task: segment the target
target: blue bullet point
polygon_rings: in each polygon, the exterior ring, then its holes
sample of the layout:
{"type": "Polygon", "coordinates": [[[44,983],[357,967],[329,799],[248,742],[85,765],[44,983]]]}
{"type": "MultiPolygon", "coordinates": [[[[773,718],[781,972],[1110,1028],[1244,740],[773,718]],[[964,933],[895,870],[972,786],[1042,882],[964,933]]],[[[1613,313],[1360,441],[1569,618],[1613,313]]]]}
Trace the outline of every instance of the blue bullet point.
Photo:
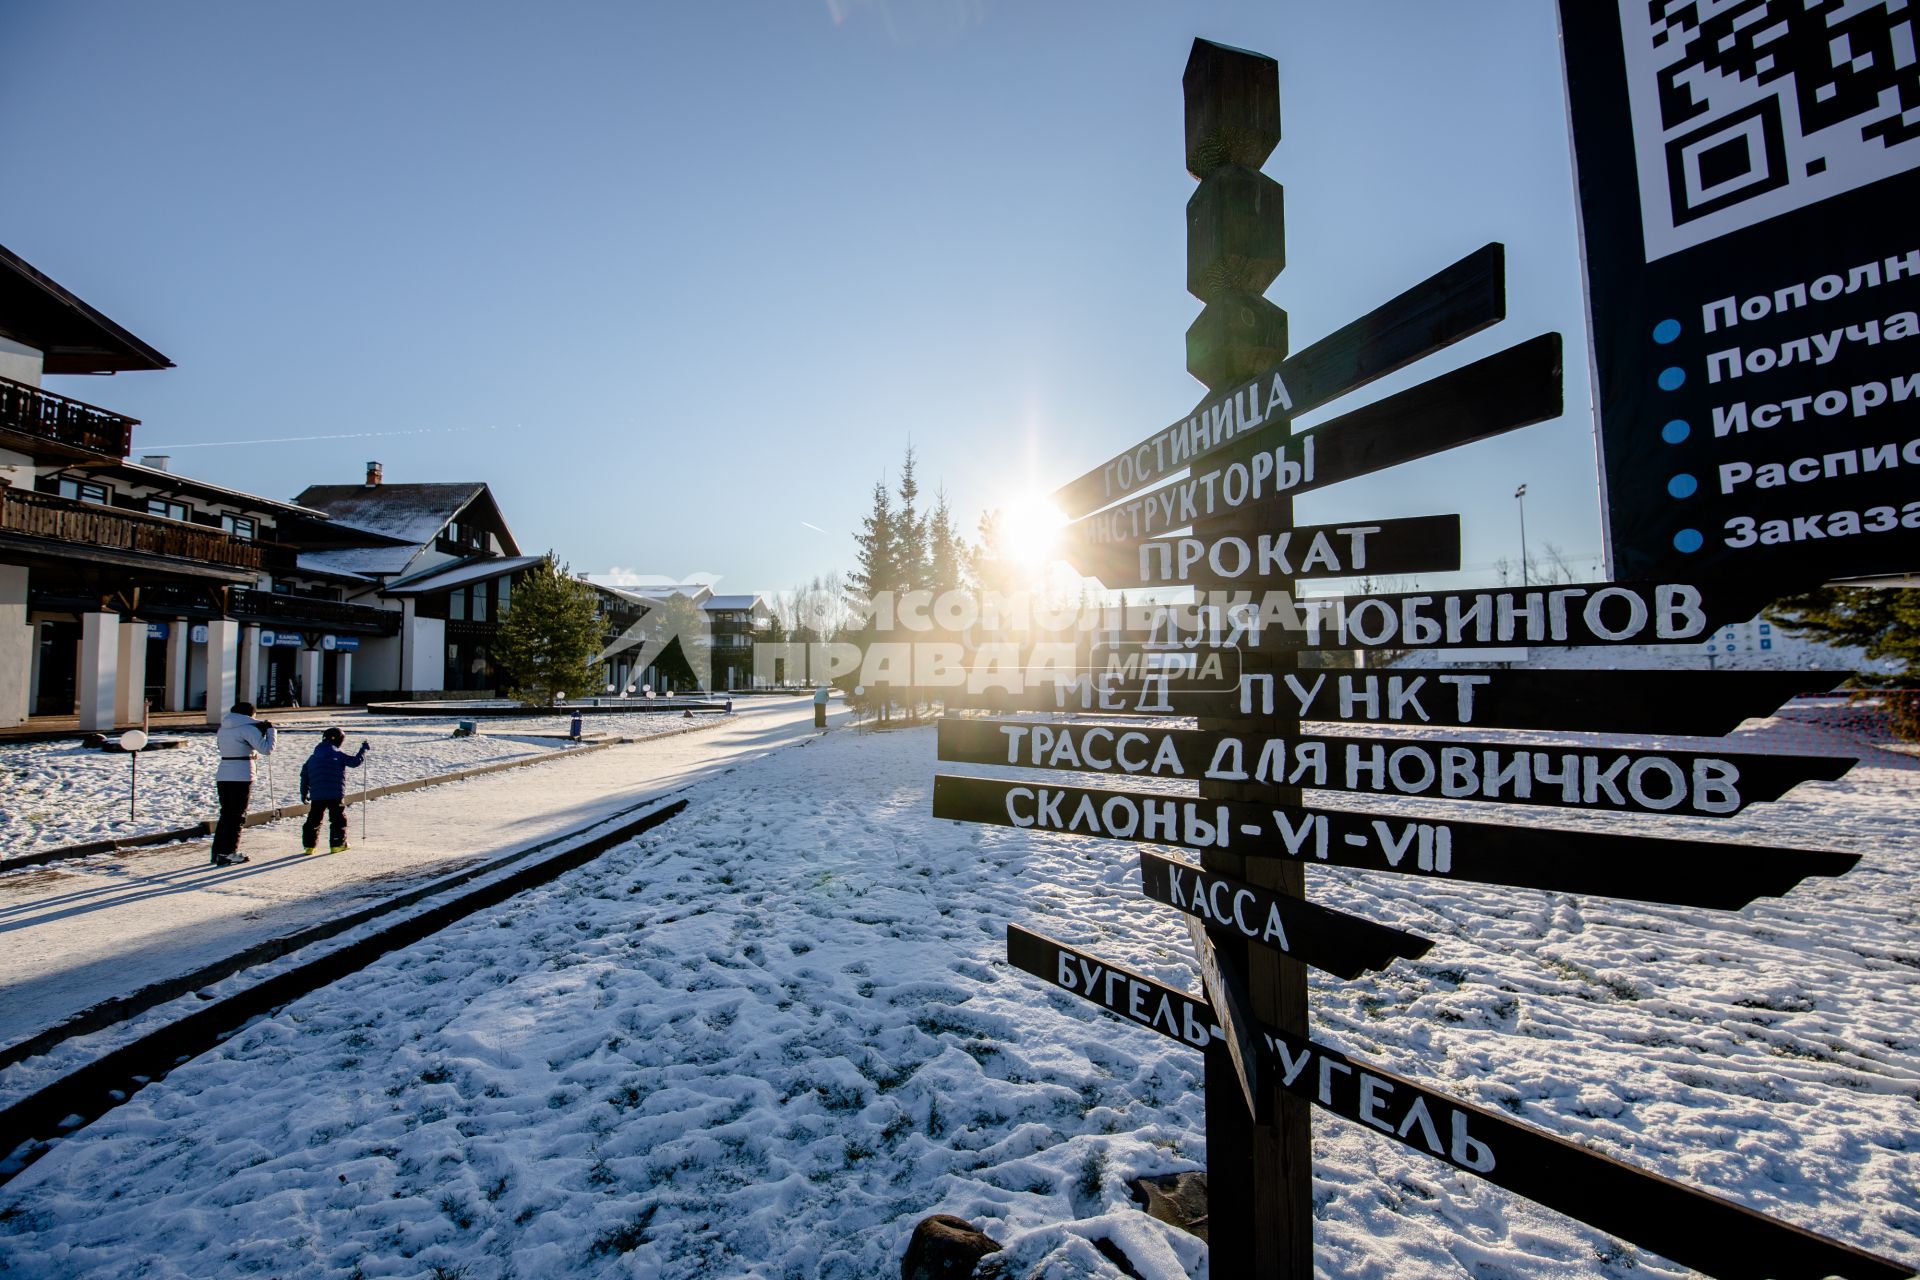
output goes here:
{"type": "Polygon", "coordinates": [[[1665,369],[1658,376],[1658,385],[1662,390],[1671,391],[1676,389],[1684,383],[1686,376],[1684,370],[1676,366],[1665,369]]]}
{"type": "Polygon", "coordinates": [[[1697,530],[1689,528],[1681,530],[1673,536],[1673,544],[1678,550],[1684,553],[1692,553],[1700,549],[1704,543],[1703,535],[1697,530]]]}
{"type": "Polygon", "coordinates": [[[1670,479],[1667,488],[1672,497],[1682,499],[1692,496],[1697,490],[1698,486],[1696,478],[1690,474],[1682,473],[1676,475],[1670,479]]]}
{"type": "Polygon", "coordinates": [[[1670,444],[1678,444],[1687,439],[1690,434],[1690,424],[1684,420],[1676,419],[1666,423],[1661,432],[1663,440],[1670,444]]]}
{"type": "Polygon", "coordinates": [[[1654,328],[1652,333],[1653,339],[1657,344],[1666,345],[1677,339],[1681,332],[1680,322],[1674,319],[1666,319],[1657,324],[1654,328]]]}

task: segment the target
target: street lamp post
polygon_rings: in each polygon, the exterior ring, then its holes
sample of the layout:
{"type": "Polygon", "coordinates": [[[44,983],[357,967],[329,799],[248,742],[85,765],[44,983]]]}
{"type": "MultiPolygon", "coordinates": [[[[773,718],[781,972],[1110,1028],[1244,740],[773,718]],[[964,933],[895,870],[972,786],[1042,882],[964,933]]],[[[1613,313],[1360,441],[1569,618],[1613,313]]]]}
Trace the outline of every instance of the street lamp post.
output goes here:
{"type": "Polygon", "coordinates": [[[1528,561],[1525,526],[1524,499],[1527,489],[1526,483],[1522,483],[1517,488],[1514,495],[1519,511],[1522,587],[1529,586],[1528,561]]]}

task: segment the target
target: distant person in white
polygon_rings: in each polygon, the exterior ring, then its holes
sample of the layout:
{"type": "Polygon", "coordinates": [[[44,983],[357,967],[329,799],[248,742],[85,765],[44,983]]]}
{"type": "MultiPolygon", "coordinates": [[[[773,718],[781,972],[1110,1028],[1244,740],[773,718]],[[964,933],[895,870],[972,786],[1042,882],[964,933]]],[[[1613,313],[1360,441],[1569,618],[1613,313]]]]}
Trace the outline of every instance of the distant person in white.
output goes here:
{"type": "Polygon", "coordinates": [[[271,755],[275,741],[275,728],[269,721],[253,719],[254,704],[239,700],[223,718],[216,735],[220,759],[216,775],[216,786],[220,811],[212,846],[212,866],[227,866],[245,863],[249,860],[238,852],[239,839],[250,796],[255,754],[271,755]]]}

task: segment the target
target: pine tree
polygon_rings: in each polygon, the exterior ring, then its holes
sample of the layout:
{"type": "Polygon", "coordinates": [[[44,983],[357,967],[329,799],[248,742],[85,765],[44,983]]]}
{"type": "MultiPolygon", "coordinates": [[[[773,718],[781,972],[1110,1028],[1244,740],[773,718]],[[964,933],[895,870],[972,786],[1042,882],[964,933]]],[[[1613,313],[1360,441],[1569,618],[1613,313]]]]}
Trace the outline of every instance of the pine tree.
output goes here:
{"type": "Polygon", "coordinates": [[[927,585],[936,595],[965,588],[970,550],[954,528],[950,508],[944,491],[938,491],[935,509],[928,523],[928,547],[929,563],[927,585]]]}
{"type": "Polygon", "coordinates": [[[601,689],[604,667],[593,660],[604,646],[604,628],[593,587],[575,578],[549,552],[516,582],[508,610],[501,616],[493,644],[493,657],[506,679],[508,695],[530,705],[553,706],[562,697],[578,697],[601,689]]]}
{"type": "Polygon", "coordinates": [[[895,517],[898,581],[895,588],[902,591],[928,587],[931,563],[927,522],[917,509],[919,491],[915,474],[915,453],[910,443],[905,452],[898,489],[902,507],[895,517]]]}
{"type": "Polygon", "coordinates": [[[969,556],[972,577],[982,591],[1007,591],[1016,577],[1009,562],[998,509],[990,509],[982,513],[978,523],[979,540],[969,556]]]}
{"type": "Polygon", "coordinates": [[[855,535],[858,564],[848,583],[849,603],[857,610],[863,611],[876,595],[896,588],[899,577],[899,538],[889,492],[884,480],[876,482],[873,491],[873,506],[862,522],[862,532],[855,535]]]}
{"type": "MultiPolygon", "coordinates": [[[[1863,648],[1868,660],[1897,663],[1897,674],[1858,673],[1855,682],[1870,687],[1910,686],[1920,671],[1920,589],[1889,589],[1829,587],[1783,599],[1768,608],[1765,614],[1788,632],[1831,643],[1863,648]]],[[[1884,695],[1893,714],[1894,730],[1906,739],[1920,738],[1920,691],[1910,687],[1884,695]]]]}

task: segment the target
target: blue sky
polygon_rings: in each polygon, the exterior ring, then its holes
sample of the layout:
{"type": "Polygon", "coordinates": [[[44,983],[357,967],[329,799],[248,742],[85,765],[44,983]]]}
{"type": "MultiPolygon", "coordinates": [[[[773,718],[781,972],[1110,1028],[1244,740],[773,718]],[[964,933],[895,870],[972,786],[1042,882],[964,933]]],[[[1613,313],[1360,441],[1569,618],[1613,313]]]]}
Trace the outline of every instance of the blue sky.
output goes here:
{"type": "MultiPolygon", "coordinates": [[[[1543,0],[1099,4],[1051,0],[788,0],[782,3],[494,5],[21,4],[0,15],[10,176],[0,187],[0,241],[169,354],[178,369],[48,385],[139,418],[135,453],[167,445],[177,469],[274,496],[360,477],[366,459],[382,460],[389,480],[487,480],[526,547],[556,550],[579,570],[718,574],[727,588],[773,590],[850,563],[859,513],[912,437],[926,488],[942,485],[965,524],[1024,490],[1053,488],[1187,411],[1202,391],[1184,369],[1183,333],[1200,307],[1185,291],[1180,75],[1196,35],[1279,59],[1284,138],[1265,170],[1285,186],[1290,264],[1271,290],[1300,347],[1491,239],[1508,244],[1510,320],[1421,366],[1423,377],[1553,328],[1568,337],[1566,418],[1302,500],[1303,521],[1464,511],[1469,566],[1518,552],[1514,486],[1528,483],[1528,539],[1590,559],[1601,545],[1575,218],[1555,18],[1543,0]],[[378,433],[375,437],[211,447],[197,443],[378,433]]],[[[1404,373],[1367,396],[1420,380],[1404,373]]]]}

